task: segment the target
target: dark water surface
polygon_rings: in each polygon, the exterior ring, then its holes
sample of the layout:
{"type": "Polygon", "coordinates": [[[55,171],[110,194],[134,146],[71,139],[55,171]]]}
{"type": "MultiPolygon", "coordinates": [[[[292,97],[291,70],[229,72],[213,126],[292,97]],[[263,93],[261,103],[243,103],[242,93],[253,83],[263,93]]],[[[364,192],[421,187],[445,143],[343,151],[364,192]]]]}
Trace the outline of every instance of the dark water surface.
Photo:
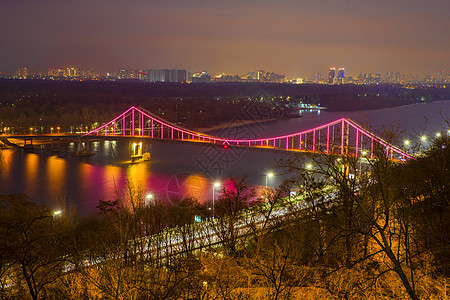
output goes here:
{"type": "MultiPolygon", "coordinates": [[[[147,140],[143,145],[144,152],[150,152],[152,157],[149,162],[129,163],[132,140],[91,142],[91,149],[97,155],[82,158],[70,156],[77,147],[76,143],[62,144],[62,151],[56,155],[51,153],[49,144],[36,148],[32,154],[17,150],[0,150],[0,194],[25,193],[31,200],[57,208],[65,201],[72,201],[80,214],[88,214],[94,211],[99,199],[108,200],[116,198],[117,193],[122,194],[129,183],[141,187],[143,192],[167,199],[183,197],[188,195],[196,197],[203,202],[212,199],[212,183],[218,179],[226,185],[230,184],[227,177],[247,175],[249,183],[255,186],[257,191],[265,184],[267,171],[275,171],[274,160],[284,154],[243,149],[224,149],[207,145],[197,145],[178,143],[170,143],[147,140]]],[[[396,123],[405,129],[405,137],[416,138],[427,124],[426,133],[431,136],[444,127],[439,112],[445,116],[450,116],[450,101],[437,102],[411,105],[393,108],[358,112],[340,112],[303,113],[302,117],[252,125],[237,129],[220,131],[213,134],[224,136],[237,134],[241,137],[270,137],[305,130],[346,116],[362,124],[368,123],[376,130],[385,125],[396,123]]],[[[281,182],[281,176],[275,176],[268,179],[268,185],[275,186],[281,182]]],[[[216,199],[220,191],[216,189],[216,199]]]]}

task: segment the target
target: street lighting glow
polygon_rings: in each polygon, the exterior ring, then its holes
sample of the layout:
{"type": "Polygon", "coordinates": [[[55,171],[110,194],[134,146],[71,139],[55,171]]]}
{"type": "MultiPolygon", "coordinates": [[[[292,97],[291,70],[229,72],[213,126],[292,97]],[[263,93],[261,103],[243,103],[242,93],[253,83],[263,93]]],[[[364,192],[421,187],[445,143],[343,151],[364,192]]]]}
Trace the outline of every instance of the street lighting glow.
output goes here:
{"type": "Polygon", "coordinates": [[[275,175],[271,172],[270,172],[266,174],[265,181],[265,193],[266,193],[265,197],[265,201],[267,202],[267,198],[268,184],[268,180],[269,176],[270,178],[274,176],[275,175]]]}
{"type": "Polygon", "coordinates": [[[408,146],[409,144],[410,146],[410,141],[408,140],[404,140],[404,144],[408,146]]]}
{"type": "Polygon", "coordinates": [[[426,141],[427,139],[428,138],[424,135],[422,136],[421,137],[421,141],[426,141]]]}
{"type": "Polygon", "coordinates": [[[436,137],[439,137],[437,138],[441,137],[441,133],[439,132],[437,132],[436,135],[436,137]]]}
{"type": "Polygon", "coordinates": [[[144,206],[148,206],[150,202],[153,198],[153,194],[150,193],[146,195],[145,198],[144,202],[144,206]]]}
{"type": "Polygon", "coordinates": [[[366,150],[365,152],[364,150],[362,153],[363,156],[366,156],[367,154],[366,150]]]}
{"type": "Polygon", "coordinates": [[[212,216],[214,220],[215,214],[215,189],[221,186],[220,182],[215,182],[214,181],[212,190],[213,202],[213,216],[212,216]]]}
{"type": "Polygon", "coordinates": [[[61,210],[57,210],[53,212],[53,216],[59,216],[63,213],[62,212],[61,210]]]}
{"type": "Polygon", "coordinates": [[[311,168],[312,170],[312,163],[311,165],[310,163],[306,165],[306,169],[310,170],[311,168]]]}

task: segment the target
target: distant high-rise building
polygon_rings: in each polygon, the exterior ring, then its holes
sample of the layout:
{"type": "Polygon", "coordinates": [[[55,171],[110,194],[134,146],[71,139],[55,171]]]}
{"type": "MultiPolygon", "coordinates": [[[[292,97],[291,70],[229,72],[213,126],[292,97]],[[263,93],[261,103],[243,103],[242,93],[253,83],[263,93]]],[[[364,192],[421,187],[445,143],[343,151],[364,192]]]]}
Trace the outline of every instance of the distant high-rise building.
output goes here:
{"type": "Polygon", "coordinates": [[[322,75],[319,71],[318,73],[317,71],[315,81],[317,83],[321,83],[323,80],[322,75]]]}
{"type": "Polygon", "coordinates": [[[328,84],[334,84],[335,82],[335,74],[336,70],[333,66],[333,68],[330,68],[329,71],[328,80],[328,84]]]}
{"type": "Polygon", "coordinates": [[[186,70],[170,70],[169,73],[169,81],[172,82],[186,82],[187,72],[186,70]]]}
{"type": "Polygon", "coordinates": [[[26,79],[28,75],[28,69],[25,67],[21,67],[17,69],[17,77],[20,79],[26,79]]]}
{"type": "Polygon", "coordinates": [[[344,84],[344,68],[339,68],[338,72],[337,83],[340,84],[344,84]]]}
{"type": "Polygon", "coordinates": [[[186,82],[187,72],[186,70],[179,70],[159,69],[149,69],[147,72],[148,76],[145,79],[145,81],[152,82],[186,82]]]}

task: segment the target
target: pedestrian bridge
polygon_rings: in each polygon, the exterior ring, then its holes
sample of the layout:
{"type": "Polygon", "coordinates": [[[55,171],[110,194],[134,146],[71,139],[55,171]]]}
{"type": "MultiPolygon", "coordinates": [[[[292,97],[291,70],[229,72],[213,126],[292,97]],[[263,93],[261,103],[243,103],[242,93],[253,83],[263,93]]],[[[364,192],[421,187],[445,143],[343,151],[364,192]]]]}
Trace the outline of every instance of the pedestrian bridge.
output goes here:
{"type": "Polygon", "coordinates": [[[232,146],[300,152],[306,152],[331,155],[351,155],[357,157],[374,158],[381,150],[389,159],[405,161],[414,158],[403,150],[386,142],[381,138],[363,128],[352,120],[344,118],[310,129],[280,136],[264,137],[253,139],[235,139],[218,137],[180,127],[158,117],[144,109],[133,106],[107,123],[85,134],[85,137],[93,136],[109,138],[131,137],[135,138],[168,140],[216,144],[225,148],[232,146]]]}

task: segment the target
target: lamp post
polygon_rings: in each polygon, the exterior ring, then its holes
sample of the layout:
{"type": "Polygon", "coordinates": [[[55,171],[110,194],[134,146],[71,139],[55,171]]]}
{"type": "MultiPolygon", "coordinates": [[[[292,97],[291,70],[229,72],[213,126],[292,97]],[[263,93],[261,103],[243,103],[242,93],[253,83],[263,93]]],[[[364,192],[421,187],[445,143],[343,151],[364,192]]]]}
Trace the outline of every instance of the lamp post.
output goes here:
{"type": "Polygon", "coordinates": [[[213,196],[213,218],[214,220],[215,212],[215,189],[219,187],[220,187],[220,182],[216,182],[214,183],[213,184],[212,192],[213,196]]]}
{"type": "Polygon", "coordinates": [[[266,174],[265,183],[265,201],[267,202],[268,186],[268,179],[269,177],[273,177],[275,175],[271,172],[266,174]]]}
{"type": "Polygon", "coordinates": [[[425,149],[425,144],[427,141],[427,137],[426,135],[422,135],[420,138],[421,142],[419,145],[419,155],[423,150],[424,147],[425,149]]]}
{"type": "Polygon", "coordinates": [[[366,151],[362,151],[362,156],[363,157],[359,158],[359,176],[363,175],[362,174],[362,167],[361,160],[366,157],[367,153],[366,151]]]}
{"type": "Polygon", "coordinates": [[[153,194],[147,194],[145,198],[145,206],[147,206],[149,201],[151,201],[153,197],[153,194]]]}

